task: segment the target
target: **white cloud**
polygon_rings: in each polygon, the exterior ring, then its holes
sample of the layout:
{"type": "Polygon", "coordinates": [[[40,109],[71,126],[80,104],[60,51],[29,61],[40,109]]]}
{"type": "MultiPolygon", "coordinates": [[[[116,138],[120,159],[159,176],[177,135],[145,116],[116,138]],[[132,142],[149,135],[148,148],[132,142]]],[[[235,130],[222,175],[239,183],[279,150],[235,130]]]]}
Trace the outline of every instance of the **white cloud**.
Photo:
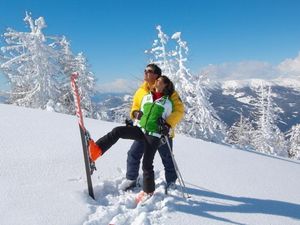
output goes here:
{"type": "Polygon", "coordinates": [[[97,90],[100,92],[119,93],[133,93],[138,87],[138,82],[136,81],[124,79],[117,79],[113,81],[108,83],[97,84],[97,90]]]}
{"type": "Polygon", "coordinates": [[[201,72],[208,73],[211,80],[221,81],[230,80],[239,80],[256,79],[273,80],[279,78],[287,78],[300,79],[300,51],[295,58],[289,58],[285,59],[277,65],[273,65],[267,62],[257,61],[228,62],[216,65],[209,65],[203,68],[201,72]]]}
{"type": "Polygon", "coordinates": [[[217,65],[208,65],[207,67],[203,68],[202,72],[205,72],[209,74],[210,79],[215,80],[233,80],[256,79],[272,79],[278,76],[278,69],[274,66],[269,63],[265,62],[257,61],[243,61],[241,62],[233,62],[225,63],[217,65]]]}
{"type": "MultiPolygon", "coordinates": [[[[299,80],[300,76],[300,51],[295,58],[289,58],[285,59],[277,65],[272,65],[271,63],[259,61],[226,62],[221,64],[211,64],[201,69],[201,72],[204,72],[208,74],[211,81],[217,81],[240,80],[260,79],[267,80],[272,80],[284,78],[290,78],[294,79],[299,80]]],[[[134,93],[137,88],[138,88],[140,81],[136,80],[122,79],[117,79],[111,82],[97,85],[97,89],[101,92],[122,93],[134,93]]]]}
{"type": "Polygon", "coordinates": [[[300,52],[297,54],[299,55],[294,58],[290,58],[286,59],[278,65],[278,69],[281,73],[281,74],[289,76],[300,76],[300,52]]]}

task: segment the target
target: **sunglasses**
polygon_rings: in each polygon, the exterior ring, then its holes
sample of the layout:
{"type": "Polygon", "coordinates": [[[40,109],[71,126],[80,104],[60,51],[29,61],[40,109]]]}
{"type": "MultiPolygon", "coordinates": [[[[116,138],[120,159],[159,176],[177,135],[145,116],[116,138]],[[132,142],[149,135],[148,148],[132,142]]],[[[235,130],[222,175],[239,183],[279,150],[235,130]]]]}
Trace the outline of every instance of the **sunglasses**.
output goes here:
{"type": "Polygon", "coordinates": [[[153,75],[154,71],[150,69],[146,69],[145,68],[144,73],[152,73],[153,75]]]}

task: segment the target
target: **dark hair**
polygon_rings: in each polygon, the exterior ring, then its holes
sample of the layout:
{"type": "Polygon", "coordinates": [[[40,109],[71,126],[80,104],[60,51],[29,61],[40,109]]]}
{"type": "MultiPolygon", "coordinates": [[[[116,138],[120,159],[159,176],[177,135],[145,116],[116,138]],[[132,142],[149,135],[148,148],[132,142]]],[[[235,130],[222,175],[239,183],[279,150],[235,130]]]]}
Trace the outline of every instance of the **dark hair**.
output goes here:
{"type": "Polygon", "coordinates": [[[149,67],[153,70],[154,74],[157,74],[159,78],[162,74],[162,71],[160,67],[153,63],[151,63],[149,64],[145,67],[149,67]]]}
{"type": "Polygon", "coordinates": [[[171,96],[175,90],[173,82],[167,77],[168,76],[163,75],[160,77],[163,81],[165,85],[166,83],[166,86],[163,92],[165,94],[163,95],[171,96]]]}

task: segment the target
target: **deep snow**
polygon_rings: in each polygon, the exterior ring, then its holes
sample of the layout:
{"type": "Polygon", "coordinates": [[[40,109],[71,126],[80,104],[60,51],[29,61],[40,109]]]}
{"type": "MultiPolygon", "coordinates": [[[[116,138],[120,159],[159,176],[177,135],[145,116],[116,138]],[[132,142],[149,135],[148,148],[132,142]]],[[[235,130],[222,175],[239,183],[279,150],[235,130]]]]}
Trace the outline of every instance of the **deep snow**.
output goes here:
{"type": "MultiPolygon", "coordinates": [[[[126,154],[132,142],[128,140],[121,140],[96,162],[98,170],[93,176],[96,202],[88,197],[81,145],[78,126],[76,117],[67,115],[0,104],[0,224],[10,225],[27,224],[33,225],[100,224],[187,224],[300,224],[300,165],[299,161],[294,161],[236,149],[178,135],[175,140],[174,147],[175,157],[187,186],[187,190],[191,198],[185,201],[177,190],[169,196],[164,196],[163,191],[164,173],[158,154],[155,160],[155,168],[157,191],[149,204],[143,207],[134,207],[134,197],[140,188],[128,193],[121,192],[118,187],[125,175],[126,161],[126,154]]],[[[95,140],[119,124],[87,119],[85,123],[95,140]]]]}

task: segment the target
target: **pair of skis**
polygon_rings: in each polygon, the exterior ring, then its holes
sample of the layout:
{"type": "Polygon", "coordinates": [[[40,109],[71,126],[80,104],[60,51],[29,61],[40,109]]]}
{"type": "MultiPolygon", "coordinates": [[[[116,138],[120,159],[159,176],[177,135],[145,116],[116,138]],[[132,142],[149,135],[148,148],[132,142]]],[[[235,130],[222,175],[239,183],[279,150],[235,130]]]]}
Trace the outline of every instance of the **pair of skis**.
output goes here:
{"type": "Polygon", "coordinates": [[[84,159],[86,173],[88,189],[89,196],[95,199],[94,194],[91,175],[93,174],[94,170],[96,170],[95,163],[91,159],[89,155],[89,141],[91,138],[89,133],[85,127],[84,125],[82,112],[80,102],[80,97],[79,93],[78,84],[77,83],[79,74],[76,72],[71,75],[71,87],[73,92],[74,102],[75,102],[76,114],[78,118],[79,127],[80,131],[82,144],[84,159]]]}

